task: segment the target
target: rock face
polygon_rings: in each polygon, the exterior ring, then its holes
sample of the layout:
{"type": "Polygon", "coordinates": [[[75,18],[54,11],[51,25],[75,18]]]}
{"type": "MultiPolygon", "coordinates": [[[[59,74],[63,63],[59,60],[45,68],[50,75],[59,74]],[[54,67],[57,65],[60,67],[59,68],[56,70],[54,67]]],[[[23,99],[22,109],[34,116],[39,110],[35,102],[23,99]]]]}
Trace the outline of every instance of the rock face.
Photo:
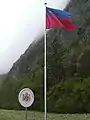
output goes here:
{"type": "MultiPolygon", "coordinates": [[[[71,0],[71,1],[67,7],[66,10],[72,13],[73,17],[73,20],[76,26],[76,28],[73,32],[69,32],[65,29],[57,28],[54,29],[49,32],[48,31],[47,39],[47,43],[48,45],[52,43],[54,39],[59,39],[67,44],[67,42],[69,42],[73,39],[75,40],[79,38],[83,38],[84,43],[85,42],[89,42],[89,40],[90,34],[89,36],[90,29],[89,31],[90,27],[89,21],[90,19],[90,4],[89,0],[71,0]]],[[[9,73],[10,74],[22,74],[30,72],[33,67],[33,63],[35,65],[34,63],[37,63],[34,61],[37,61],[38,64],[39,60],[42,65],[43,61],[43,58],[42,60],[43,56],[44,49],[43,42],[43,37],[42,39],[36,42],[33,42],[26,51],[20,58],[16,63],[14,63],[12,68],[9,73]]],[[[48,53],[48,48],[47,51],[48,53]]]]}
{"type": "Polygon", "coordinates": [[[18,75],[29,74],[32,72],[33,72],[34,68],[35,65],[37,70],[40,65],[42,68],[43,64],[43,40],[40,40],[38,41],[33,42],[23,55],[21,55],[20,59],[18,59],[16,63],[14,63],[12,68],[11,69],[9,73],[9,75],[13,75],[11,74],[18,76],[18,75]]]}

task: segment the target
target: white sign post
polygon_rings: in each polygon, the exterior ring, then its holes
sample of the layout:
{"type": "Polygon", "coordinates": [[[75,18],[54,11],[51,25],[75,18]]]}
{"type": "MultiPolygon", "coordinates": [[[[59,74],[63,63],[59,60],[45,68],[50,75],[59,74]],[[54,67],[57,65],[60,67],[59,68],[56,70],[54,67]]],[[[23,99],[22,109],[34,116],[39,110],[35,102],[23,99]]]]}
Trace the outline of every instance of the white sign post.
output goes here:
{"type": "Polygon", "coordinates": [[[25,107],[26,115],[25,114],[26,118],[25,116],[26,120],[27,120],[27,107],[29,107],[33,104],[34,100],[34,94],[31,89],[27,88],[22,89],[19,93],[18,98],[20,104],[24,107],[25,107]]]}

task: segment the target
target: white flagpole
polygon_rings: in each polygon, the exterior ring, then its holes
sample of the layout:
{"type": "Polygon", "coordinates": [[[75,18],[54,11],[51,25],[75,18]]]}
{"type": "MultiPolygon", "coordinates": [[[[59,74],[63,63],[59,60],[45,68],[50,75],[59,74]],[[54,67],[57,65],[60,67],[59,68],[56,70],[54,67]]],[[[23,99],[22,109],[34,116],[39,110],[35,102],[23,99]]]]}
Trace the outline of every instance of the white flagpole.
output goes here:
{"type": "Polygon", "coordinates": [[[45,3],[45,13],[44,26],[45,24],[44,29],[44,120],[47,120],[47,107],[46,94],[46,87],[47,89],[46,82],[46,7],[47,3],[45,3]]]}

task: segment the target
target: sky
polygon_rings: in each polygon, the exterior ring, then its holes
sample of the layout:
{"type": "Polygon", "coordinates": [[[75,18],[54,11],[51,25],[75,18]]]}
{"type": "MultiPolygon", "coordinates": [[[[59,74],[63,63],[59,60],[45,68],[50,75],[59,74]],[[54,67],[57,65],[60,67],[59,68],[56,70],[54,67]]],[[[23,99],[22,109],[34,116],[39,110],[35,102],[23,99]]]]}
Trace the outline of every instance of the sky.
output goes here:
{"type": "Polygon", "coordinates": [[[46,2],[48,7],[52,7],[61,9],[65,8],[66,4],[70,1],[68,0],[0,0],[0,74],[3,74],[8,72],[11,68],[14,62],[16,62],[19,58],[25,51],[28,48],[32,41],[36,40],[38,37],[44,33],[44,19],[45,7],[44,2],[46,2]]]}

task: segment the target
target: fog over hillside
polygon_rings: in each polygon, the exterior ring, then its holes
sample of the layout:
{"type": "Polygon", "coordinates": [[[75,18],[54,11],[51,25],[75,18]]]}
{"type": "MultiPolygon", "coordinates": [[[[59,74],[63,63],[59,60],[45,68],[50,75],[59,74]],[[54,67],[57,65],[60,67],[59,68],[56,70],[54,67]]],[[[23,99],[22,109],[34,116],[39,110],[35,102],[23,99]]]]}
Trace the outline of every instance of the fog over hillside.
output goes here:
{"type": "MultiPolygon", "coordinates": [[[[4,1],[0,1],[0,17],[1,15],[0,24],[0,74],[8,72],[12,66],[15,61],[19,58],[21,54],[23,54],[33,40],[37,39],[38,35],[39,37],[41,33],[44,33],[43,29],[44,23],[44,2],[41,0],[32,0],[34,1],[26,0],[7,0],[2,0],[4,1]]],[[[47,6],[52,7],[63,9],[69,1],[70,0],[46,0],[47,4],[47,6]]]]}

